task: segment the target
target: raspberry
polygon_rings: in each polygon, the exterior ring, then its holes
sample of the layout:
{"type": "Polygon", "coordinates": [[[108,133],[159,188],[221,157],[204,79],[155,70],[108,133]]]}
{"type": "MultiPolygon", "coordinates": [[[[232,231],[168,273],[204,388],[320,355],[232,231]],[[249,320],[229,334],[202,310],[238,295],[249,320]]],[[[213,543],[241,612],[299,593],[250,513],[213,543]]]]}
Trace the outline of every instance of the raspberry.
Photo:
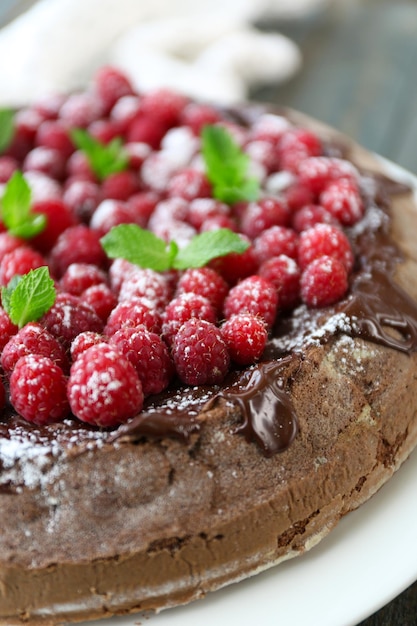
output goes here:
{"type": "Polygon", "coordinates": [[[326,224],[317,224],[317,225],[301,233],[299,237],[298,256],[298,262],[301,269],[305,269],[315,258],[325,255],[334,257],[343,263],[348,273],[352,270],[354,258],[350,243],[345,234],[338,228],[334,226],[326,224]]]}
{"type": "Polygon", "coordinates": [[[69,407],[66,390],[66,377],[58,365],[49,357],[30,354],[19,358],[10,378],[10,401],[17,412],[25,419],[39,426],[63,420],[69,414],[69,407]]]}
{"type": "Polygon", "coordinates": [[[97,182],[97,178],[92,169],[90,163],[86,154],[80,150],[76,150],[70,157],[67,162],[66,166],[67,172],[66,172],[68,177],[76,176],[80,179],[89,180],[93,182],[97,182]]]}
{"type": "Polygon", "coordinates": [[[92,285],[83,292],[82,297],[83,301],[91,307],[102,321],[105,324],[110,314],[117,304],[117,297],[106,284],[102,283],[100,284],[92,285]]]}
{"type": "Polygon", "coordinates": [[[184,168],[173,175],[167,186],[167,193],[168,197],[181,197],[187,200],[193,200],[197,198],[207,198],[211,196],[211,186],[205,174],[195,169],[189,168],[184,168]]]}
{"type": "Polygon", "coordinates": [[[135,327],[142,324],[147,330],[153,333],[160,334],[162,327],[162,318],[160,313],[155,309],[148,306],[142,301],[137,299],[123,301],[117,304],[108,317],[106,325],[104,329],[104,333],[108,338],[120,329],[126,327],[135,327]]]}
{"type": "Polygon", "coordinates": [[[12,336],[18,331],[18,327],[14,324],[12,322],[9,316],[4,309],[0,305],[0,351],[2,350],[12,336]]]}
{"type": "Polygon", "coordinates": [[[214,324],[216,323],[216,312],[208,299],[196,293],[188,292],[175,297],[167,306],[164,313],[164,320],[162,328],[162,332],[165,340],[171,346],[175,336],[182,324],[192,318],[204,319],[214,324]]]}
{"type": "Polygon", "coordinates": [[[63,347],[54,336],[38,323],[33,322],[27,324],[14,335],[10,339],[3,349],[0,360],[3,368],[6,374],[10,375],[19,359],[23,356],[30,354],[34,354],[42,356],[47,356],[63,370],[66,371],[70,368],[67,357],[63,347]]]}
{"type": "Polygon", "coordinates": [[[124,145],[123,149],[128,158],[129,167],[133,170],[139,171],[141,168],[145,159],[151,154],[151,149],[149,145],[145,143],[141,142],[129,142],[124,145]]]}
{"type": "Polygon", "coordinates": [[[93,285],[96,285],[107,282],[107,278],[106,273],[95,265],[83,263],[74,263],[69,265],[59,282],[61,290],[77,296],[81,295],[84,291],[93,285]]]}
{"type": "Polygon", "coordinates": [[[133,95],[133,88],[128,78],[119,69],[106,65],[108,66],[102,66],[96,73],[93,79],[93,89],[101,102],[105,112],[109,112],[110,110],[121,97],[133,95]]]}
{"type": "Polygon", "coordinates": [[[118,295],[120,291],[121,286],[124,280],[128,278],[129,275],[137,270],[137,266],[122,258],[118,258],[113,260],[111,264],[108,272],[108,276],[111,289],[118,295]]]}
{"type": "Polygon", "coordinates": [[[276,171],[279,167],[278,153],[274,144],[266,140],[252,140],[247,143],[245,147],[245,151],[250,157],[252,161],[261,165],[266,171],[269,174],[276,171]]]}
{"type": "Polygon", "coordinates": [[[215,384],[223,381],[229,369],[230,358],[226,344],[222,336],[220,329],[208,321],[192,318],[183,324],[176,335],[173,348],[173,357],[178,376],[185,383],[191,385],[215,384]]]}
{"type": "Polygon", "coordinates": [[[237,225],[233,218],[225,215],[216,215],[218,216],[209,217],[203,222],[200,228],[200,232],[204,232],[208,231],[217,230],[222,228],[226,228],[235,232],[237,231],[237,225]]]}
{"type": "Polygon", "coordinates": [[[25,241],[22,239],[10,234],[8,231],[0,232],[0,262],[6,254],[21,247],[25,245],[25,241]]]}
{"type": "Polygon", "coordinates": [[[150,308],[154,308],[158,310],[163,310],[171,298],[171,291],[168,282],[162,274],[150,269],[142,269],[138,268],[133,272],[122,283],[119,294],[119,301],[130,300],[134,298],[139,299],[150,308]]]}
{"type": "Polygon", "coordinates": [[[65,171],[65,157],[57,150],[43,146],[39,146],[28,152],[23,162],[22,168],[24,172],[33,171],[42,172],[53,179],[60,180],[64,177],[65,171]]]}
{"type": "Polygon", "coordinates": [[[240,313],[249,313],[258,316],[263,319],[270,329],[274,323],[278,305],[278,294],[274,286],[266,280],[259,276],[253,275],[243,280],[231,289],[224,303],[224,315],[226,319],[230,318],[232,315],[240,313]]]}
{"type": "Polygon", "coordinates": [[[70,208],[60,199],[54,199],[46,200],[47,199],[33,202],[31,209],[32,212],[42,214],[46,217],[46,225],[43,231],[31,240],[31,244],[42,252],[47,253],[54,245],[59,236],[66,230],[76,224],[76,220],[70,208]]]}
{"type": "Polygon", "coordinates": [[[149,115],[143,115],[140,110],[138,114],[130,124],[126,133],[127,143],[136,143],[138,142],[146,144],[156,151],[159,147],[162,139],[169,127],[168,125],[161,124],[158,118],[154,118],[149,115]]]}
{"type": "Polygon", "coordinates": [[[169,181],[178,168],[178,167],[170,154],[162,151],[155,151],[148,156],[143,163],[141,170],[141,176],[143,184],[148,188],[159,193],[165,193],[165,191],[169,181]]]}
{"type": "Polygon", "coordinates": [[[241,220],[241,228],[242,232],[252,239],[258,236],[265,230],[275,225],[282,226],[288,225],[290,218],[290,213],[288,207],[281,201],[272,197],[265,197],[258,201],[249,203],[243,213],[241,220]]]}
{"type": "Polygon", "coordinates": [[[301,296],[304,303],[311,307],[321,307],[330,305],[340,300],[345,294],[348,288],[347,272],[345,266],[336,258],[324,255],[313,260],[305,269],[302,274],[300,283],[301,291],[301,296]]]}
{"type": "Polygon", "coordinates": [[[138,326],[134,327],[124,327],[111,336],[110,343],[133,364],[135,368],[140,380],[142,384],[143,392],[145,397],[162,392],[169,384],[172,378],[174,371],[174,367],[166,345],[159,335],[149,331],[143,326],[138,326]]]}
{"type": "Polygon", "coordinates": [[[303,207],[307,205],[311,205],[314,201],[315,197],[313,193],[309,187],[302,185],[298,182],[293,184],[292,184],[285,190],[284,195],[285,201],[291,212],[297,211],[303,207]]]}
{"type": "Polygon", "coordinates": [[[103,112],[103,106],[96,96],[87,92],[83,92],[70,95],[63,104],[59,112],[59,118],[64,121],[65,125],[71,128],[77,127],[86,128],[94,121],[100,118],[103,112]]]}
{"type": "Polygon", "coordinates": [[[298,168],[302,161],[309,157],[315,157],[322,154],[322,147],[321,142],[317,136],[312,132],[308,130],[300,128],[293,128],[285,131],[279,142],[278,147],[280,165],[280,169],[297,172],[298,168]]]}
{"type": "Polygon", "coordinates": [[[297,211],[293,217],[292,225],[294,229],[299,233],[310,228],[311,228],[317,224],[322,223],[330,224],[336,226],[338,225],[338,221],[325,209],[321,205],[309,204],[297,211]]]}
{"type": "Polygon", "coordinates": [[[71,343],[70,348],[70,352],[71,358],[73,362],[78,358],[80,354],[92,346],[105,342],[105,340],[102,334],[91,331],[84,331],[77,335],[71,343]]]}
{"type": "Polygon", "coordinates": [[[100,193],[100,189],[98,185],[92,181],[79,179],[74,179],[66,188],[63,194],[63,201],[70,209],[76,219],[82,222],[88,223],[101,198],[100,193]]]}
{"type": "Polygon", "coordinates": [[[6,183],[17,169],[19,169],[19,164],[17,160],[10,156],[4,155],[0,157],[0,183],[6,183]]]}
{"type": "Polygon", "coordinates": [[[179,280],[177,287],[177,295],[188,292],[196,293],[208,299],[217,313],[222,310],[224,300],[228,291],[228,286],[225,280],[214,270],[208,267],[203,268],[191,269],[186,270],[179,280]]]}
{"type": "Polygon", "coordinates": [[[23,245],[14,250],[4,255],[4,256],[0,263],[0,285],[4,286],[8,284],[11,279],[16,275],[22,275],[26,274],[31,270],[47,265],[45,258],[38,252],[27,246],[23,245]]]}
{"type": "Polygon", "coordinates": [[[150,217],[154,211],[155,208],[161,197],[156,193],[152,191],[139,191],[130,197],[127,202],[128,207],[134,222],[143,228],[147,226],[150,217]]]}
{"type": "Polygon", "coordinates": [[[317,197],[329,183],[342,178],[345,178],[354,182],[358,181],[358,173],[355,167],[349,162],[343,159],[331,157],[318,156],[305,159],[300,165],[298,169],[298,178],[299,184],[308,188],[317,197]]]}
{"type": "Polygon", "coordinates": [[[104,235],[112,228],[117,225],[129,223],[134,223],[133,209],[125,202],[121,200],[110,199],[106,199],[99,204],[95,210],[90,221],[90,228],[96,232],[100,237],[104,235]]]}
{"type": "Polygon", "coordinates": [[[120,129],[122,134],[125,134],[129,125],[137,115],[140,109],[140,98],[136,95],[127,95],[120,97],[114,105],[110,112],[110,119],[116,123],[120,129]]]}
{"type": "Polygon", "coordinates": [[[101,143],[105,145],[111,142],[112,140],[121,135],[121,131],[117,123],[111,120],[107,119],[100,119],[92,122],[88,127],[88,131],[90,135],[96,139],[101,143]]]}
{"type": "Polygon", "coordinates": [[[255,362],[261,357],[266,345],[268,334],[266,326],[262,319],[251,314],[245,313],[234,315],[225,321],[221,328],[221,332],[230,354],[232,360],[239,365],[248,365],[255,362]]]}
{"type": "Polygon", "coordinates": [[[268,259],[283,254],[292,258],[297,257],[298,235],[291,229],[280,226],[273,226],[262,233],[254,240],[254,253],[259,265],[268,259]]]}
{"type": "Polygon", "coordinates": [[[214,124],[220,121],[221,117],[219,113],[215,108],[205,104],[190,102],[184,108],[181,113],[181,118],[180,123],[190,127],[196,135],[200,135],[202,129],[205,125],[214,124]]]}
{"type": "Polygon", "coordinates": [[[141,411],[143,404],[143,396],[142,385],[132,364],[119,352],[105,343],[100,343],[83,351],[72,365],[68,382],[68,397],[71,409],[74,415],[84,422],[102,427],[111,427],[123,422],[141,411]]]}
{"type": "Polygon", "coordinates": [[[141,111],[145,114],[158,121],[162,125],[169,128],[180,124],[182,112],[188,103],[188,98],[171,90],[163,88],[158,88],[143,95],[141,103],[141,111]]]}
{"type": "Polygon", "coordinates": [[[351,180],[347,179],[340,179],[327,185],[321,194],[319,199],[322,206],[343,225],[348,226],[352,226],[363,217],[364,210],[364,206],[357,184],[351,180]]]}
{"type": "Polygon", "coordinates": [[[189,204],[185,199],[176,197],[178,198],[169,198],[158,203],[149,219],[148,226],[149,229],[155,232],[173,222],[184,222],[187,218],[188,214],[189,204]]]}
{"type": "Polygon", "coordinates": [[[107,259],[100,242],[100,234],[82,224],[69,228],[59,236],[57,241],[52,249],[50,253],[50,266],[55,276],[61,277],[69,265],[73,263],[87,263],[99,266],[105,266],[107,259]]]}
{"type": "Polygon", "coordinates": [[[34,110],[45,120],[53,120],[57,118],[59,114],[60,109],[65,101],[67,97],[63,94],[55,93],[50,93],[37,99],[34,104],[34,110]]]}
{"type": "Polygon", "coordinates": [[[240,280],[256,273],[258,266],[258,260],[257,260],[253,244],[249,242],[248,238],[241,234],[242,239],[251,245],[242,253],[230,253],[222,257],[219,257],[210,262],[210,267],[220,274],[229,285],[234,285],[240,280]]]}
{"type": "Polygon", "coordinates": [[[299,302],[300,280],[301,272],[295,260],[283,254],[270,258],[263,263],[258,270],[258,274],[269,282],[274,285],[278,293],[279,301],[279,306],[281,310],[287,310],[292,308],[299,302]]]}
{"type": "Polygon", "coordinates": [[[86,331],[101,332],[103,328],[103,324],[92,308],[76,296],[65,293],[60,293],[57,296],[54,304],[44,316],[40,319],[40,324],[45,327],[48,331],[62,343],[66,349],[69,349],[72,341],[79,333],[86,331]]]}
{"type": "Polygon", "coordinates": [[[37,131],[35,139],[35,144],[38,146],[42,146],[56,150],[66,159],[73,153],[75,149],[66,126],[61,121],[55,120],[46,120],[41,123],[37,131]]]}
{"type": "Polygon", "coordinates": [[[291,127],[287,119],[282,116],[271,114],[263,114],[256,119],[253,125],[250,133],[251,139],[256,140],[267,141],[276,145],[286,131],[287,132],[291,127]]]}
{"type": "Polygon", "coordinates": [[[227,205],[213,198],[198,198],[191,200],[188,209],[187,220],[192,226],[198,230],[200,229],[205,221],[210,218],[221,217],[225,217],[230,215],[230,207],[227,205]]]}
{"type": "Polygon", "coordinates": [[[111,174],[102,182],[101,189],[102,198],[104,199],[108,198],[120,200],[126,200],[133,194],[139,190],[139,181],[136,174],[133,171],[128,170],[111,174]]]}

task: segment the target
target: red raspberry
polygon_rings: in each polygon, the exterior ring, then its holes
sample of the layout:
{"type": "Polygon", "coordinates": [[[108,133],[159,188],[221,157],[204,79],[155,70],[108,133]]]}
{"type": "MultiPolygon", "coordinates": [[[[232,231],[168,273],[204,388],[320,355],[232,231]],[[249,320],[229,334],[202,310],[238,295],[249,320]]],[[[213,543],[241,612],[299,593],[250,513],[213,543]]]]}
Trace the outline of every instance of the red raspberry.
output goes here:
{"type": "Polygon", "coordinates": [[[168,197],[180,197],[190,201],[199,198],[208,198],[212,195],[211,185],[204,173],[192,168],[184,168],[173,175],[167,186],[167,193],[168,197]]]}
{"type": "Polygon", "coordinates": [[[133,223],[135,222],[132,208],[125,202],[121,200],[110,199],[106,199],[99,204],[95,210],[90,221],[90,228],[96,232],[101,237],[111,230],[116,225],[133,223]]]}
{"type": "Polygon", "coordinates": [[[173,357],[178,376],[185,383],[189,385],[195,385],[214,384],[222,382],[228,372],[230,364],[230,358],[225,341],[222,336],[220,329],[208,321],[193,318],[183,323],[176,336],[173,348],[173,357]]]}
{"type": "Polygon", "coordinates": [[[332,256],[343,263],[348,273],[352,270],[354,258],[350,243],[345,234],[338,228],[334,226],[326,224],[317,224],[317,225],[301,233],[299,237],[298,256],[298,263],[302,270],[306,268],[314,259],[324,255],[332,256]]]}
{"type": "Polygon", "coordinates": [[[71,128],[77,127],[86,128],[94,121],[99,119],[103,113],[103,107],[97,96],[87,92],[81,92],[69,96],[63,104],[59,112],[59,118],[64,121],[65,125],[71,128]]]}
{"type": "Polygon", "coordinates": [[[128,158],[129,167],[133,170],[139,171],[141,168],[145,160],[151,153],[151,149],[149,145],[145,143],[141,142],[131,142],[124,144],[123,149],[128,158]]]}
{"type": "Polygon", "coordinates": [[[248,365],[254,363],[261,357],[266,345],[268,334],[267,328],[263,320],[258,317],[248,313],[233,315],[225,321],[221,328],[221,332],[230,354],[232,360],[239,365],[248,365]]]}
{"type": "Polygon", "coordinates": [[[300,209],[294,214],[292,224],[293,228],[299,233],[310,228],[311,228],[317,224],[322,223],[330,224],[336,226],[338,225],[338,221],[325,209],[321,205],[309,204],[300,209]]]}
{"type": "Polygon", "coordinates": [[[69,265],[73,263],[84,263],[93,264],[102,267],[106,265],[107,258],[100,242],[100,234],[83,224],[80,224],[69,228],[59,236],[57,241],[52,249],[50,253],[50,266],[55,276],[61,277],[69,265]]]}
{"type": "Polygon", "coordinates": [[[329,184],[320,195],[320,204],[343,225],[348,226],[352,226],[363,217],[364,209],[364,205],[356,182],[348,179],[340,179],[329,184]]]}
{"type": "Polygon", "coordinates": [[[61,421],[68,415],[69,411],[66,388],[66,378],[60,367],[49,357],[31,354],[19,358],[10,378],[10,400],[14,408],[23,418],[40,426],[61,421]]]}
{"type": "Polygon", "coordinates": [[[174,367],[166,345],[159,335],[148,331],[144,326],[129,327],[124,327],[111,336],[110,343],[112,345],[131,362],[135,368],[140,380],[142,384],[143,392],[145,397],[162,392],[169,384],[172,378],[174,371],[174,367]]]}
{"type": "Polygon", "coordinates": [[[171,346],[177,332],[184,322],[192,318],[204,319],[214,324],[216,323],[216,312],[208,299],[196,293],[188,292],[175,297],[168,305],[165,310],[162,331],[165,341],[171,346]]]}
{"type": "Polygon", "coordinates": [[[102,182],[101,189],[102,198],[105,199],[110,198],[120,200],[127,200],[128,198],[139,190],[139,181],[137,176],[133,171],[128,170],[111,174],[102,182]]]}
{"type": "Polygon", "coordinates": [[[121,136],[121,130],[118,124],[114,121],[107,119],[100,119],[93,122],[89,125],[87,130],[91,136],[98,140],[101,144],[106,145],[116,138],[121,136]]]}
{"type": "Polygon", "coordinates": [[[28,152],[23,162],[22,168],[24,172],[37,171],[45,174],[55,180],[60,180],[64,178],[66,162],[65,161],[65,157],[57,150],[43,146],[39,146],[28,152]]]}
{"type": "Polygon", "coordinates": [[[180,124],[185,125],[191,128],[195,135],[200,135],[202,129],[205,125],[214,124],[220,121],[221,119],[220,113],[212,106],[199,103],[189,102],[181,112],[181,117],[180,124]]]}
{"type": "Polygon", "coordinates": [[[15,250],[25,245],[25,240],[22,239],[10,234],[8,231],[0,232],[0,262],[6,254],[15,250]]]}
{"type": "Polygon", "coordinates": [[[103,323],[91,307],[76,296],[65,293],[60,293],[57,296],[54,304],[44,316],[40,319],[40,324],[45,327],[48,331],[62,343],[67,350],[69,349],[72,341],[79,333],[86,331],[91,331],[99,333],[103,331],[103,323]]]}
{"type": "Polygon", "coordinates": [[[337,258],[325,255],[314,259],[305,269],[302,274],[300,283],[301,289],[301,296],[304,303],[311,307],[321,307],[333,304],[341,299],[345,294],[348,288],[348,282],[346,268],[337,258]]]}
{"type": "Polygon", "coordinates": [[[137,270],[137,266],[124,259],[119,257],[113,260],[111,264],[108,272],[108,276],[111,289],[118,295],[120,291],[121,286],[124,280],[128,278],[129,275],[137,270]]]}
{"type": "Polygon", "coordinates": [[[122,134],[125,134],[129,125],[137,115],[140,109],[140,97],[136,95],[126,95],[119,98],[113,107],[110,113],[110,119],[116,123],[121,130],[122,134]]]}
{"type": "Polygon", "coordinates": [[[178,167],[170,154],[162,151],[155,151],[150,154],[143,163],[141,170],[141,176],[143,184],[148,188],[159,193],[165,193],[165,191],[169,181],[178,168],[178,167]]]}
{"type": "Polygon", "coordinates": [[[294,259],[297,255],[298,237],[296,233],[291,229],[280,226],[273,226],[262,233],[254,240],[254,253],[259,265],[270,258],[284,254],[294,259]]]}
{"type": "Polygon", "coordinates": [[[179,280],[177,287],[177,295],[188,292],[196,293],[208,299],[217,313],[222,310],[224,300],[228,292],[228,286],[224,279],[214,270],[208,267],[202,268],[190,269],[186,270],[179,280]]]}
{"type": "Polygon", "coordinates": [[[168,89],[162,88],[158,88],[143,95],[141,102],[141,111],[146,115],[158,121],[167,128],[181,124],[180,123],[182,112],[189,101],[187,97],[168,89]]]}
{"type": "Polygon", "coordinates": [[[16,170],[19,169],[19,164],[17,160],[10,156],[4,155],[0,157],[0,183],[6,183],[11,177],[16,170]]]}
{"type": "Polygon", "coordinates": [[[275,225],[282,226],[288,225],[291,216],[288,207],[282,201],[272,197],[265,197],[258,201],[249,203],[243,213],[241,220],[241,228],[242,232],[252,239],[258,236],[267,229],[275,225]]]}
{"type": "MultiPolygon", "coordinates": [[[[149,229],[155,232],[160,228],[164,228],[168,224],[175,222],[185,222],[188,215],[189,204],[185,199],[176,197],[178,198],[169,198],[158,203],[149,219],[148,226],[149,229]]],[[[170,236],[170,240],[174,239],[170,236]]]]}
{"type": "Polygon", "coordinates": [[[68,385],[68,397],[72,413],[82,421],[102,427],[111,427],[123,422],[140,412],[143,406],[143,393],[141,383],[133,366],[128,359],[106,343],[100,343],[83,351],[72,365],[68,385]]]}
{"type": "Polygon", "coordinates": [[[59,283],[61,290],[77,296],[81,295],[84,291],[93,285],[96,285],[107,282],[107,278],[106,273],[95,265],[83,263],[72,263],[65,271],[59,283]]]}
{"type": "Polygon", "coordinates": [[[144,228],[146,227],[151,216],[156,206],[160,199],[160,196],[156,193],[152,191],[139,191],[130,197],[127,202],[128,207],[130,212],[133,217],[133,222],[144,228]]]}
{"type": "Polygon", "coordinates": [[[298,178],[299,184],[310,189],[315,196],[319,195],[329,183],[341,178],[345,178],[354,182],[358,181],[358,173],[355,167],[349,162],[343,159],[331,157],[318,156],[305,159],[300,165],[298,169],[298,178]]]}
{"type": "Polygon", "coordinates": [[[93,88],[101,103],[105,112],[109,112],[115,104],[121,97],[133,95],[133,88],[127,76],[118,69],[107,65],[108,66],[102,66],[96,73],[93,79],[93,88]]]}
{"type": "Polygon", "coordinates": [[[152,149],[157,150],[160,146],[161,141],[170,126],[161,123],[158,118],[155,118],[149,115],[144,115],[140,110],[138,114],[130,124],[126,134],[127,143],[144,143],[151,147],[152,149]]]}
{"type": "Polygon", "coordinates": [[[0,263],[0,285],[6,286],[15,275],[22,275],[26,274],[31,270],[47,265],[45,258],[38,252],[24,245],[20,247],[4,255],[4,256],[0,263]]]}
{"type": "Polygon", "coordinates": [[[14,368],[19,358],[28,354],[34,354],[42,356],[47,356],[63,370],[66,371],[70,368],[64,348],[54,336],[38,323],[33,322],[27,324],[14,335],[10,339],[3,349],[1,356],[1,364],[6,374],[10,375],[14,368]]]}
{"type": "Polygon", "coordinates": [[[42,232],[31,240],[31,244],[42,252],[45,253],[49,252],[56,242],[59,236],[67,229],[75,225],[77,221],[74,216],[70,208],[60,199],[52,199],[48,200],[44,199],[33,203],[31,209],[32,213],[39,213],[45,215],[46,219],[46,226],[42,232]]]}
{"type": "Polygon", "coordinates": [[[229,285],[234,285],[240,280],[256,273],[258,266],[258,261],[256,257],[254,246],[245,235],[241,235],[242,239],[251,245],[242,253],[230,253],[222,257],[219,257],[210,262],[210,267],[220,274],[229,285]]]}
{"type": "Polygon", "coordinates": [[[133,272],[122,283],[119,294],[119,301],[121,302],[126,300],[139,299],[150,308],[154,308],[158,310],[163,310],[171,298],[171,289],[166,279],[162,274],[150,269],[142,269],[138,268],[133,272]]]}
{"type": "Polygon", "coordinates": [[[66,95],[57,93],[49,93],[36,100],[34,104],[34,110],[45,120],[53,120],[57,118],[60,110],[67,97],[66,95]]]}
{"type": "Polygon", "coordinates": [[[117,297],[106,284],[102,283],[101,284],[93,285],[85,290],[82,295],[82,300],[91,307],[102,321],[105,324],[110,314],[117,304],[117,297]]]}
{"type": "Polygon", "coordinates": [[[314,201],[315,197],[309,187],[299,184],[299,182],[296,182],[285,189],[284,194],[285,201],[291,212],[297,211],[303,207],[307,205],[311,205],[314,201]]]}
{"type": "Polygon", "coordinates": [[[14,324],[12,322],[10,318],[4,309],[0,306],[0,351],[2,350],[12,336],[18,331],[18,327],[14,324]]]}
{"type": "Polygon", "coordinates": [[[188,208],[187,221],[199,231],[205,221],[210,218],[223,217],[229,217],[231,212],[229,206],[213,198],[207,198],[198,198],[191,200],[188,208]]]}
{"type": "Polygon", "coordinates": [[[67,185],[63,195],[63,201],[69,208],[77,220],[83,222],[88,223],[101,198],[100,187],[95,183],[89,180],[74,179],[67,185]]]}
{"type": "Polygon", "coordinates": [[[157,310],[148,306],[142,301],[137,299],[123,301],[117,304],[108,317],[106,325],[104,329],[104,333],[108,338],[120,329],[126,327],[134,327],[142,325],[149,331],[160,335],[162,327],[162,316],[157,310]]]}
{"type": "Polygon", "coordinates": [[[283,133],[278,145],[280,169],[297,172],[299,166],[302,161],[309,157],[315,157],[322,154],[322,144],[316,134],[308,130],[301,128],[292,128],[283,133]]]}
{"type": "Polygon", "coordinates": [[[265,169],[268,174],[277,171],[279,168],[279,164],[278,153],[275,145],[269,141],[265,140],[250,140],[245,147],[245,153],[249,155],[252,161],[261,165],[265,169]]]}
{"type": "Polygon", "coordinates": [[[289,122],[285,117],[267,113],[269,114],[263,114],[256,119],[251,129],[250,133],[251,139],[265,141],[267,141],[273,144],[277,144],[280,139],[291,127],[289,122]]]}
{"type": "Polygon", "coordinates": [[[35,139],[35,145],[57,150],[66,160],[74,151],[74,145],[71,139],[67,128],[61,121],[55,120],[45,120],[39,127],[35,139]]]}
{"type": "Polygon", "coordinates": [[[93,346],[106,341],[102,334],[90,331],[84,331],[75,337],[73,341],[71,342],[70,351],[71,358],[73,362],[78,358],[80,354],[89,348],[93,346]]]}
{"type": "Polygon", "coordinates": [[[258,270],[258,274],[269,282],[274,285],[278,293],[279,301],[279,306],[281,310],[287,310],[292,308],[299,302],[300,282],[301,272],[295,260],[283,254],[270,258],[263,263],[258,270]]]}
{"type": "Polygon", "coordinates": [[[68,177],[76,177],[79,179],[89,180],[93,182],[97,182],[97,178],[92,169],[90,163],[86,154],[80,150],[76,150],[69,158],[66,165],[66,172],[68,177]]]}
{"type": "Polygon", "coordinates": [[[232,231],[237,232],[237,225],[233,218],[225,215],[219,215],[217,216],[209,217],[201,224],[200,232],[204,232],[226,228],[232,231]]]}
{"type": "Polygon", "coordinates": [[[224,315],[226,319],[230,318],[232,315],[240,313],[249,313],[258,316],[263,319],[269,328],[273,326],[276,316],[278,304],[278,294],[274,286],[266,280],[259,276],[253,275],[243,280],[231,289],[224,303],[224,315]]]}

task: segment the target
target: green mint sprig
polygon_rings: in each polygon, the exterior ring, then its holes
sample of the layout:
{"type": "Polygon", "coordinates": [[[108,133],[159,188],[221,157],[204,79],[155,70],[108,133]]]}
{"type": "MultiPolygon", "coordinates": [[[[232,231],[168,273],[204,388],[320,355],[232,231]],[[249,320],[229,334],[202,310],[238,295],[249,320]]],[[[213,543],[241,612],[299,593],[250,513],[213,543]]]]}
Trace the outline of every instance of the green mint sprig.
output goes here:
{"type": "Polygon", "coordinates": [[[7,285],[1,289],[1,297],[2,305],[5,310],[14,324],[21,328],[29,322],[37,321],[51,308],[55,301],[56,297],[56,291],[53,280],[50,276],[48,267],[44,266],[33,270],[22,276],[16,274],[7,285]]]}
{"type": "Polygon", "coordinates": [[[134,224],[122,224],[112,228],[101,240],[102,246],[109,258],[122,258],[143,268],[152,269],[156,271],[165,271],[171,269],[186,270],[184,269],[202,267],[214,258],[221,257],[233,252],[242,254],[250,245],[237,234],[228,229],[221,229],[205,232],[195,236],[188,245],[181,249],[172,241],[168,244],[153,233],[134,224]]]}
{"type": "Polygon", "coordinates": [[[0,154],[4,152],[10,145],[13,139],[15,130],[14,123],[14,112],[10,109],[0,109],[0,154]]]}
{"type": "Polygon", "coordinates": [[[244,153],[228,131],[220,125],[206,125],[202,131],[202,144],[201,148],[208,178],[213,186],[213,193],[216,198],[228,204],[232,204],[244,201],[254,201],[258,199],[260,192],[259,180],[249,175],[250,157],[244,153]]]}
{"type": "Polygon", "coordinates": [[[127,169],[129,160],[127,154],[123,148],[123,142],[120,137],[116,137],[107,144],[102,143],[85,130],[80,128],[76,128],[71,131],[71,136],[74,143],[77,148],[84,152],[93,171],[100,180],[107,178],[110,174],[119,172],[127,169]]]}
{"type": "Polygon", "coordinates": [[[0,204],[0,210],[1,220],[11,235],[25,239],[29,239],[37,235],[45,229],[47,222],[46,215],[39,213],[31,212],[31,190],[22,173],[18,170],[12,176],[7,183],[0,204]]]}

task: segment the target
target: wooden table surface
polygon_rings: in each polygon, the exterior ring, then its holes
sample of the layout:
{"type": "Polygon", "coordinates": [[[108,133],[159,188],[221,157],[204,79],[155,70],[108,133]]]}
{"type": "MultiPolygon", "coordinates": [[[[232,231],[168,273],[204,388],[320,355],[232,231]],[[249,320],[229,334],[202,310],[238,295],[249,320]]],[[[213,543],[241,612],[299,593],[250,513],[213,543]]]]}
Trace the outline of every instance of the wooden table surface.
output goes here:
{"type": "MultiPolygon", "coordinates": [[[[259,24],[262,29],[282,32],[297,42],[303,55],[303,64],[300,72],[286,84],[269,86],[255,91],[250,95],[255,99],[295,108],[321,120],[345,132],[369,149],[380,154],[417,174],[417,2],[413,0],[333,0],[325,10],[318,11],[301,20],[270,21],[259,24]]],[[[417,626],[417,581],[393,601],[360,624],[360,626],[417,626]]],[[[0,27],[20,11],[30,6],[35,0],[0,0],[0,27]]]]}

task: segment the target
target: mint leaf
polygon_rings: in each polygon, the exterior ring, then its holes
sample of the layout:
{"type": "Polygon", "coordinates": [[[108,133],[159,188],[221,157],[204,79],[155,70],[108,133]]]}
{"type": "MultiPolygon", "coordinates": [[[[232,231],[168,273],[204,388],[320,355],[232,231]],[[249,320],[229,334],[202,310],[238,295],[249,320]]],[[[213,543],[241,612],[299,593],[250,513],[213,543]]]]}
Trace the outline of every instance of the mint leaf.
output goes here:
{"type": "Polygon", "coordinates": [[[227,130],[219,125],[206,125],[202,131],[202,153],[206,167],[206,173],[213,187],[214,196],[221,201],[231,204],[242,201],[254,201],[259,197],[260,189],[259,181],[248,175],[250,160],[249,156],[245,154],[227,130]]]}
{"type": "Polygon", "coordinates": [[[14,276],[6,287],[2,287],[1,294],[2,304],[7,313],[14,324],[21,328],[29,322],[38,320],[51,308],[55,301],[56,293],[54,282],[50,276],[48,267],[42,265],[42,267],[32,270],[23,276],[14,276]]]}
{"type": "Polygon", "coordinates": [[[110,258],[122,258],[143,268],[146,268],[161,272],[169,269],[172,265],[172,260],[177,251],[177,245],[173,242],[167,247],[167,243],[148,230],[143,229],[134,224],[122,224],[112,228],[101,240],[102,247],[110,258]]]}
{"type": "Polygon", "coordinates": [[[233,252],[238,253],[242,253],[249,247],[249,243],[243,240],[239,235],[228,229],[224,228],[216,230],[204,232],[195,236],[185,248],[179,250],[173,262],[173,268],[182,270],[182,269],[203,267],[208,263],[215,258],[221,257],[233,252]]]}
{"type": "Polygon", "coordinates": [[[77,148],[83,151],[86,155],[90,165],[94,172],[101,181],[107,178],[110,174],[119,172],[127,169],[129,160],[127,154],[123,149],[123,140],[119,137],[115,138],[107,144],[104,144],[95,138],[85,130],[79,128],[71,130],[71,136],[73,141],[77,148]]]}
{"type": "Polygon", "coordinates": [[[14,112],[10,109],[0,109],[0,154],[4,152],[10,145],[13,139],[15,130],[14,125],[14,112]]]}
{"type": "Polygon", "coordinates": [[[151,269],[162,272],[171,269],[182,269],[202,267],[215,258],[226,255],[232,252],[243,253],[250,245],[237,234],[228,229],[221,229],[205,232],[195,236],[185,248],[179,249],[177,244],[173,240],[168,244],[151,232],[133,224],[122,224],[112,228],[101,240],[102,246],[109,258],[122,258],[143,268],[151,269]]]}
{"type": "Polygon", "coordinates": [[[46,216],[40,213],[31,212],[31,190],[21,171],[15,171],[6,185],[0,206],[1,210],[1,218],[7,229],[12,235],[26,239],[32,238],[44,230],[46,226],[46,216]]]}

